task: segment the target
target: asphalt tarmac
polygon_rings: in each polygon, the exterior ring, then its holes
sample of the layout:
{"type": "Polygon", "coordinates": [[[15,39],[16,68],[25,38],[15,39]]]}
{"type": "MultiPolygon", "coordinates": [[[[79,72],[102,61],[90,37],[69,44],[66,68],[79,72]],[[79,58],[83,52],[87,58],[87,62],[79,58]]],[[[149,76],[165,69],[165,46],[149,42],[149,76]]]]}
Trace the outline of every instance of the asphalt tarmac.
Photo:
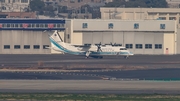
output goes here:
{"type": "Polygon", "coordinates": [[[167,93],[180,94],[179,88],[180,82],[178,81],[152,81],[155,80],[162,79],[175,80],[179,80],[180,76],[179,77],[180,71],[180,60],[179,62],[180,55],[137,55],[133,56],[128,59],[124,59],[124,58],[120,56],[116,57],[109,56],[102,59],[93,59],[95,58],[86,59],[80,56],[64,55],[35,55],[37,54],[31,55],[19,55],[11,54],[9,55],[0,55],[0,92],[51,92],[74,93],[167,93]],[[19,71],[4,71],[4,67],[15,67],[20,70],[27,67],[36,67],[40,61],[43,63],[42,68],[48,67],[52,68],[56,67],[57,68],[69,68],[76,67],[76,69],[86,67],[82,69],[91,68],[95,68],[92,70],[88,70],[76,72],[62,72],[58,71],[51,72],[47,70],[46,72],[36,71],[25,71],[27,72],[19,71]],[[114,67],[118,67],[123,65],[123,68],[138,67],[143,70],[130,70],[114,69],[104,70],[98,69],[104,67],[109,68],[114,67]],[[110,80],[101,80],[106,77],[110,77],[110,80]],[[151,81],[145,81],[147,80],[153,80],[151,81]]]}
{"type": "Polygon", "coordinates": [[[0,92],[2,93],[6,92],[21,93],[67,93],[81,93],[85,94],[86,93],[91,93],[95,94],[99,93],[104,94],[140,94],[144,93],[145,94],[152,94],[156,93],[161,94],[180,94],[180,83],[179,81],[173,82],[164,82],[144,81],[119,81],[99,80],[75,80],[1,80],[0,83],[0,92]]]}
{"type": "Polygon", "coordinates": [[[172,80],[180,80],[180,68],[175,68],[171,69],[171,68],[169,69],[159,69],[141,70],[97,70],[79,71],[47,71],[35,71],[37,70],[31,71],[17,71],[19,70],[13,71],[0,71],[0,79],[7,80],[46,80],[99,80],[106,79],[125,80],[132,80],[130,79],[137,80],[172,80]]]}
{"type": "Polygon", "coordinates": [[[39,62],[43,63],[43,67],[71,67],[76,66],[77,68],[81,66],[88,67],[97,67],[101,68],[104,67],[121,66],[119,65],[128,66],[145,66],[151,68],[165,68],[163,67],[172,68],[178,68],[180,65],[180,60],[179,62],[180,55],[136,55],[132,56],[128,59],[124,59],[123,56],[106,56],[102,59],[93,59],[95,58],[84,59],[86,58],[81,56],[67,55],[54,54],[40,55],[35,54],[31,55],[24,55],[10,54],[8,55],[0,55],[0,66],[1,68],[6,67],[21,67],[23,68],[28,67],[37,66],[39,62]]]}

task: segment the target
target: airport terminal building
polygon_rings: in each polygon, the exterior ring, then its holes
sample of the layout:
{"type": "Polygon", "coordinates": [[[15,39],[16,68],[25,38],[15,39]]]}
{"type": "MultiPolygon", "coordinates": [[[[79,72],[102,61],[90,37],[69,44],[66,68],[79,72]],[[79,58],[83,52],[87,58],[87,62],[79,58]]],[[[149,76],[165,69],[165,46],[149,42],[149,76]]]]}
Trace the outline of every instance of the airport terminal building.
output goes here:
{"type": "MultiPolygon", "coordinates": [[[[59,52],[49,49],[44,48],[48,46],[52,47],[49,39],[48,34],[55,30],[59,30],[58,31],[65,42],[70,43],[74,45],[89,45],[102,43],[103,44],[110,44],[110,43],[119,45],[124,46],[135,54],[180,54],[180,37],[179,20],[167,20],[152,19],[149,17],[147,17],[151,19],[111,19],[107,18],[99,19],[0,19],[0,54],[53,54],[59,52]]],[[[122,18],[131,16],[125,13],[123,13],[122,18]]],[[[171,14],[165,14],[166,18],[170,18],[171,14]]],[[[179,18],[179,14],[175,14],[176,18],[179,18]]],[[[160,14],[156,15],[156,17],[163,16],[160,14]]],[[[138,16],[140,15],[134,14],[138,16]]],[[[166,10],[169,12],[171,11],[166,10]]]]}

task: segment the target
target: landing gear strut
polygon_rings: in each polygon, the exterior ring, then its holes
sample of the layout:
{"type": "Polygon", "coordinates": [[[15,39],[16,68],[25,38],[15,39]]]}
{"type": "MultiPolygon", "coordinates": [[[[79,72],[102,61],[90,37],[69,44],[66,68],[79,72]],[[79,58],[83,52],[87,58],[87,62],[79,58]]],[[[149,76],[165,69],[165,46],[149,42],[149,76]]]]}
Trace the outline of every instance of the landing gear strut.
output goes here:
{"type": "Polygon", "coordinates": [[[128,56],[124,56],[125,59],[128,59],[130,57],[128,56]]]}

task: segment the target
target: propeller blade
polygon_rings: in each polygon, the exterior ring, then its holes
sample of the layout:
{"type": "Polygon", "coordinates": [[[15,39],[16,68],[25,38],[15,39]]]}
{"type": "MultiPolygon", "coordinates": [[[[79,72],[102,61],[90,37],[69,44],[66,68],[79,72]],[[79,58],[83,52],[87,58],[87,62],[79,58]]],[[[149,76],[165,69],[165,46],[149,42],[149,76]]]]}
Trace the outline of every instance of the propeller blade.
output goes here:
{"type": "Polygon", "coordinates": [[[111,41],[110,44],[111,45],[113,45],[111,41]]]}

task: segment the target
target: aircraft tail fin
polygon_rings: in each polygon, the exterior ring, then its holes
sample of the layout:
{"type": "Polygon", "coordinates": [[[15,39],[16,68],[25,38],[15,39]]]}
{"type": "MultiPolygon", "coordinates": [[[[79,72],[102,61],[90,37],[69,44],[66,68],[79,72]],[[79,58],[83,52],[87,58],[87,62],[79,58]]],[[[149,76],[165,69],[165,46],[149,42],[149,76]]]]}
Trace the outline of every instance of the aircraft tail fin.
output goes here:
{"type": "Polygon", "coordinates": [[[54,41],[59,42],[63,42],[63,41],[60,35],[57,30],[55,31],[54,32],[52,35],[49,35],[51,39],[52,38],[54,41]]]}

